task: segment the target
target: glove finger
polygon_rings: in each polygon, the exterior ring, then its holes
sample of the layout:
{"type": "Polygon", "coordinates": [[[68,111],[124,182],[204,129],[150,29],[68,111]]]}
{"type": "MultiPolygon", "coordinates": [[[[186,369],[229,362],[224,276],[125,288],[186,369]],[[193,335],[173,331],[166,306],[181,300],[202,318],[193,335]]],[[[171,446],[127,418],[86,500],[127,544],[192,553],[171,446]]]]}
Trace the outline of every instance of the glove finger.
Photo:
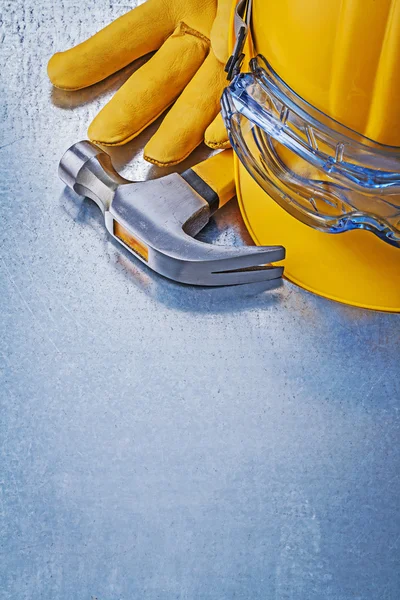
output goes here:
{"type": "Polygon", "coordinates": [[[138,58],[159,48],[165,40],[173,31],[175,27],[171,14],[165,7],[165,0],[147,0],[147,1],[119,18],[84,42],[64,52],[56,53],[50,60],[48,64],[48,75],[53,85],[59,88],[69,90],[75,90],[87,87],[104,79],[138,58]]]}
{"type": "Polygon", "coordinates": [[[229,25],[231,18],[231,14],[237,4],[231,0],[218,0],[218,5],[217,14],[212,27],[211,34],[211,43],[213,51],[219,61],[225,64],[229,57],[229,25]]]}
{"type": "Polygon", "coordinates": [[[179,163],[187,157],[203,140],[205,130],[219,112],[221,95],[226,83],[226,77],[223,66],[211,52],[201,67],[165,118],[157,132],[146,145],[144,152],[145,159],[159,166],[165,166],[179,163]]]}
{"type": "Polygon", "coordinates": [[[206,145],[213,149],[225,149],[231,147],[226,128],[221,114],[220,112],[217,116],[207,129],[205,133],[204,140],[206,145]]]}
{"type": "Polygon", "coordinates": [[[209,40],[181,23],[154,56],[128,79],[111,100],[101,111],[90,125],[88,132],[89,137],[92,141],[106,145],[120,145],[126,143],[135,137],[162,114],[168,106],[172,104],[195,74],[207,55],[209,47],[209,40]]]}

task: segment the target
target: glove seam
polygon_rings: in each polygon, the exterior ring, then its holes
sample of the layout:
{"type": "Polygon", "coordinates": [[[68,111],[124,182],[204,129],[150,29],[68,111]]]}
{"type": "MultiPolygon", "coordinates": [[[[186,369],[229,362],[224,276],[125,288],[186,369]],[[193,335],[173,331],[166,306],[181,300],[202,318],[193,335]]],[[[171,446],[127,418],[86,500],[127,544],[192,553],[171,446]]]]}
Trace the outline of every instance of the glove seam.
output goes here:
{"type": "Polygon", "coordinates": [[[114,146],[120,146],[130,142],[144,132],[144,130],[157,120],[176,100],[175,98],[169,105],[162,109],[162,111],[148,121],[142,128],[137,131],[132,133],[120,140],[113,142],[108,142],[94,139],[89,136],[89,138],[93,143],[111,147],[114,146]]]}
{"type": "Polygon", "coordinates": [[[143,157],[146,161],[159,167],[166,167],[178,165],[180,163],[190,156],[190,155],[194,150],[197,146],[193,148],[186,154],[180,158],[176,160],[172,161],[163,162],[152,158],[148,155],[144,153],[143,157]]]}
{"type": "Polygon", "coordinates": [[[214,149],[224,149],[229,148],[231,147],[230,142],[231,141],[227,140],[222,142],[213,142],[205,140],[206,145],[211,148],[214,149]]]}
{"type": "Polygon", "coordinates": [[[178,25],[173,34],[172,35],[176,32],[178,28],[182,29],[184,33],[191,35],[200,39],[205,42],[209,45],[211,45],[211,41],[208,37],[196,30],[187,25],[185,22],[181,21],[178,25]]]}
{"type": "Polygon", "coordinates": [[[86,88],[93,86],[91,85],[96,85],[96,83],[92,84],[89,86],[83,85],[85,86],[73,87],[62,87],[53,83],[52,82],[52,86],[57,89],[64,91],[78,91],[84,89],[88,89],[86,88]]]}

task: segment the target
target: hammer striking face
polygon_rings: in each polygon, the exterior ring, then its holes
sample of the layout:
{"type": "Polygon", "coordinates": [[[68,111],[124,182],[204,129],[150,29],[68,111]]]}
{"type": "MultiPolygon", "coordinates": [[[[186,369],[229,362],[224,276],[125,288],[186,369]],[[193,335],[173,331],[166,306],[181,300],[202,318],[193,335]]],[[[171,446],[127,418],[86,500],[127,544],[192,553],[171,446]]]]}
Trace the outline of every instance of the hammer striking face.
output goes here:
{"type": "Polygon", "coordinates": [[[232,151],[223,151],[180,175],[176,173],[157,179],[143,182],[131,182],[121,177],[114,169],[109,155],[95,145],[86,140],[72,146],[64,155],[59,164],[59,174],[63,182],[79,194],[89,197],[96,202],[104,214],[106,227],[110,234],[138,258],[156,272],[168,278],[181,283],[203,286],[215,286],[234,285],[264,281],[271,281],[271,287],[275,286],[283,271],[282,267],[267,266],[284,258],[284,250],[281,246],[265,247],[224,247],[200,242],[193,237],[207,224],[212,214],[235,194],[233,178],[232,151]]]}

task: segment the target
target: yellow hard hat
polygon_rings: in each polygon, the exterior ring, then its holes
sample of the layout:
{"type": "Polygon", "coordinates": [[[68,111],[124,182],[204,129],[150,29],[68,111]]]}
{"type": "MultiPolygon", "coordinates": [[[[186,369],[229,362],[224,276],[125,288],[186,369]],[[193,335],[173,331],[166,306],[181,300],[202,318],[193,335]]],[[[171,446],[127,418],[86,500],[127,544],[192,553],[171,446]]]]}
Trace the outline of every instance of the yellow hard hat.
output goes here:
{"type": "Polygon", "coordinates": [[[240,159],[236,159],[236,181],[240,208],[249,231],[257,245],[280,244],[286,247],[285,274],[288,279],[308,290],[328,298],[361,307],[395,312],[400,311],[400,111],[400,3],[396,0],[351,0],[339,3],[335,0],[252,0],[240,0],[238,6],[245,22],[234,15],[236,39],[232,35],[232,49],[236,49],[230,70],[237,75],[223,96],[223,111],[231,141],[240,159]],[[246,57],[251,58],[251,73],[238,75],[246,29],[246,7],[248,24],[252,26],[244,50],[246,57]]]}

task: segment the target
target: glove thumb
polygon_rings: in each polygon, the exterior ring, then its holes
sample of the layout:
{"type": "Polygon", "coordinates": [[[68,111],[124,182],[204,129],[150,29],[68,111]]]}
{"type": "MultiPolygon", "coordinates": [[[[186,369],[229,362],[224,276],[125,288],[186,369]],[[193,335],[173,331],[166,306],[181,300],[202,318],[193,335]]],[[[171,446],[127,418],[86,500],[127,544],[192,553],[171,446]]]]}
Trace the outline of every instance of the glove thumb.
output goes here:
{"type": "Polygon", "coordinates": [[[213,24],[210,37],[213,51],[218,60],[225,65],[229,57],[229,26],[232,9],[236,4],[236,0],[219,0],[216,17],[213,24]]]}

